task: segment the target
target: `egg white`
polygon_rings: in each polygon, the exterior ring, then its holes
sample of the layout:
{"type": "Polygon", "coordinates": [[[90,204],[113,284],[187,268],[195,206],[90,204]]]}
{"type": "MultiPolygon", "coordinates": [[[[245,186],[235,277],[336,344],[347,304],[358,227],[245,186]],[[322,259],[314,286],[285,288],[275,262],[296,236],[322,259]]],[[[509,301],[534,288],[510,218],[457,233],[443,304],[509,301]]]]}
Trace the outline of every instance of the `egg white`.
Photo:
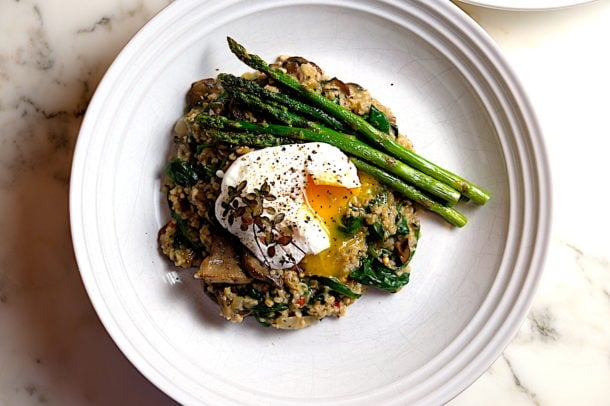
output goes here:
{"type": "Polygon", "coordinates": [[[305,255],[318,254],[330,246],[329,234],[327,229],[307,202],[305,188],[309,179],[318,184],[343,187],[350,189],[360,187],[360,181],[355,167],[338,148],[324,143],[308,143],[270,147],[250,152],[236,159],[224,174],[220,193],[215,206],[215,214],[221,225],[234,235],[262,262],[273,269],[282,269],[289,268],[300,262],[305,255]],[[291,235],[291,242],[285,245],[274,243],[266,244],[263,237],[269,227],[263,228],[251,223],[243,231],[241,218],[237,218],[230,224],[229,218],[232,209],[227,210],[227,204],[231,203],[229,193],[230,187],[235,188],[246,180],[246,186],[235,199],[237,207],[247,205],[241,197],[254,192],[266,183],[269,187],[269,193],[275,198],[263,201],[263,207],[272,209],[262,212],[265,216],[271,219],[280,213],[284,216],[283,220],[277,223],[271,232],[278,238],[282,235],[291,235]],[[269,253],[269,246],[274,246],[273,252],[269,253]]]}

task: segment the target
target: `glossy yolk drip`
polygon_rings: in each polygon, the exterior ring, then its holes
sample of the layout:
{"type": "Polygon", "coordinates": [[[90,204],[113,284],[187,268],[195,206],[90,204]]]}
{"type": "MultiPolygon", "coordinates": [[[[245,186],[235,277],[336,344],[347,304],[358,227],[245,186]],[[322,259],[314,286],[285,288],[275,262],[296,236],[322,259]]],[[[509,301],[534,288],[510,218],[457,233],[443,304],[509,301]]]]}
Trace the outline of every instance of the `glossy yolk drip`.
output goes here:
{"type": "Polygon", "coordinates": [[[349,209],[349,202],[357,198],[371,194],[377,182],[369,176],[360,174],[361,188],[349,189],[342,187],[316,184],[309,177],[305,189],[306,199],[310,207],[323,222],[327,230],[330,241],[330,247],[316,255],[308,255],[303,259],[302,268],[309,274],[329,277],[333,276],[343,281],[347,275],[347,265],[350,261],[349,254],[351,246],[361,245],[365,237],[360,231],[353,236],[346,236],[340,229],[342,217],[349,209]]]}

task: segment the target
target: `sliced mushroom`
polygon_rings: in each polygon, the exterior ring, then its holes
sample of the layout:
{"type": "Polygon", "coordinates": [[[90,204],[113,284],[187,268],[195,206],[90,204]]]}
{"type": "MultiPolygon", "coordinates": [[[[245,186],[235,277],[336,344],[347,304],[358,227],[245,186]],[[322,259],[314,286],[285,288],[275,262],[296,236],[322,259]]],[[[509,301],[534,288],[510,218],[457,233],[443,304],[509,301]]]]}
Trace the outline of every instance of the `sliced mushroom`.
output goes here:
{"type": "Polygon", "coordinates": [[[275,272],[268,267],[263,264],[258,258],[246,249],[242,255],[242,264],[244,269],[254,278],[260,280],[267,281],[271,281],[275,286],[282,287],[283,283],[283,280],[278,273],[275,272]]]}
{"type": "Polygon", "coordinates": [[[213,94],[217,93],[218,87],[218,82],[213,78],[206,78],[192,83],[191,87],[187,95],[187,101],[188,105],[193,105],[201,101],[206,100],[213,94]]]}
{"type": "Polygon", "coordinates": [[[305,64],[309,64],[315,68],[321,75],[323,72],[319,66],[312,62],[302,57],[296,56],[287,58],[284,62],[284,66],[288,73],[295,74],[301,65],[305,64]]]}
{"type": "Polygon", "coordinates": [[[225,319],[230,320],[233,316],[233,312],[230,305],[230,301],[227,298],[222,292],[222,290],[216,292],[215,299],[216,301],[219,305],[220,309],[220,313],[225,319]]]}
{"type": "Polygon", "coordinates": [[[357,92],[365,90],[362,86],[356,83],[350,82],[345,84],[350,89],[350,91],[354,91],[357,92]]]}
{"type": "Polygon", "coordinates": [[[331,80],[327,82],[324,86],[325,89],[332,90],[337,90],[342,94],[346,96],[350,96],[351,92],[350,87],[347,85],[342,81],[336,78],[332,78],[331,80]]]}
{"type": "Polygon", "coordinates": [[[242,284],[249,283],[252,279],[241,269],[239,255],[233,242],[229,240],[217,238],[212,244],[209,255],[203,260],[199,269],[195,274],[195,278],[203,279],[205,283],[212,284],[224,283],[229,284],[242,284]]]}
{"type": "Polygon", "coordinates": [[[400,260],[402,264],[407,263],[411,257],[411,250],[408,238],[404,238],[395,242],[394,247],[394,251],[400,260]]]}

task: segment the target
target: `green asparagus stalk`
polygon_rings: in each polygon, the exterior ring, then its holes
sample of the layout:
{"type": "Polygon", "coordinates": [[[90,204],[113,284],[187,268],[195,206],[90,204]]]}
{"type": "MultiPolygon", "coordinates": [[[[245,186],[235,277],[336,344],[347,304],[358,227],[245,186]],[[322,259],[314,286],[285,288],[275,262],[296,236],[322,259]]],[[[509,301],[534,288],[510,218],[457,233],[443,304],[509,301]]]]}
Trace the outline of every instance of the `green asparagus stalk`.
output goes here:
{"type": "Polygon", "coordinates": [[[472,183],[453,173],[433,163],[399,144],[391,137],[376,128],[361,117],[328,99],[321,94],[302,86],[296,79],[280,70],[271,67],[257,55],[249,54],[245,48],[229,37],[227,39],[231,50],[241,61],[252,68],[264,73],[280,84],[292,90],[302,97],[340,120],[373,143],[379,146],[395,157],[405,162],[424,173],[450,186],[467,198],[478,204],[484,204],[489,200],[490,194],[472,183]]]}
{"type": "Polygon", "coordinates": [[[344,125],[338,120],[321,109],[311,106],[282,93],[278,93],[270,91],[260,86],[253,81],[242,78],[229,74],[222,73],[217,76],[226,90],[230,91],[231,89],[250,94],[259,98],[262,100],[266,100],[286,107],[290,110],[308,117],[336,130],[345,130],[344,125]]]}
{"type": "Polygon", "coordinates": [[[253,109],[286,125],[294,127],[315,127],[314,123],[300,116],[289,111],[283,106],[279,106],[264,102],[253,94],[245,93],[235,89],[230,88],[226,90],[232,97],[241,103],[253,109]]]}
{"type": "Polygon", "coordinates": [[[293,127],[307,128],[320,130],[335,134],[335,136],[346,136],[346,134],[340,133],[332,129],[326,127],[316,122],[311,121],[306,118],[292,112],[282,105],[278,105],[272,102],[267,102],[263,100],[255,95],[243,92],[233,88],[227,91],[237,101],[283,124],[293,127]]]}
{"type": "Polygon", "coordinates": [[[268,134],[259,134],[239,132],[234,131],[216,130],[206,130],[206,135],[213,141],[238,146],[247,146],[259,148],[271,147],[295,143],[295,141],[288,138],[283,138],[268,134]]]}
{"type": "Polygon", "coordinates": [[[462,227],[466,225],[467,219],[463,214],[452,208],[444,205],[435,201],[414,187],[404,182],[400,179],[392,175],[377,167],[355,157],[351,157],[350,159],[358,169],[369,174],[381,182],[387,185],[411,200],[421,205],[426,209],[439,215],[451,224],[458,227],[462,227]]]}
{"type": "Polygon", "coordinates": [[[340,149],[349,155],[355,156],[387,170],[405,181],[445,201],[450,205],[456,204],[460,197],[459,192],[429,176],[409,166],[355,138],[323,127],[314,129],[301,128],[272,124],[259,125],[246,121],[238,121],[219,116],[211,116],[200,114],[195,119],[198,124],[204,128],[260,134],[268,134],[303,141],[324,142],[332,145],[340,149]]]}

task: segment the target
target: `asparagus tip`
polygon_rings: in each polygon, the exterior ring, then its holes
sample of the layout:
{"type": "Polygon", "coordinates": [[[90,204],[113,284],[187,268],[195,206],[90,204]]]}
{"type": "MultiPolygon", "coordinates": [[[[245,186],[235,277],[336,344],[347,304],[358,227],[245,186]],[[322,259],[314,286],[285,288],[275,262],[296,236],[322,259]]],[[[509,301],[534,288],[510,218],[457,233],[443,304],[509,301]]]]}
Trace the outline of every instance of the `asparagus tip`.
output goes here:
{"type": "Polygon", "coordinates": [[[245,48],[231,37],[227,35],[227,41],[230,49],[232,53],[239,57],[242,57],[248,54],[245,48]]]}

